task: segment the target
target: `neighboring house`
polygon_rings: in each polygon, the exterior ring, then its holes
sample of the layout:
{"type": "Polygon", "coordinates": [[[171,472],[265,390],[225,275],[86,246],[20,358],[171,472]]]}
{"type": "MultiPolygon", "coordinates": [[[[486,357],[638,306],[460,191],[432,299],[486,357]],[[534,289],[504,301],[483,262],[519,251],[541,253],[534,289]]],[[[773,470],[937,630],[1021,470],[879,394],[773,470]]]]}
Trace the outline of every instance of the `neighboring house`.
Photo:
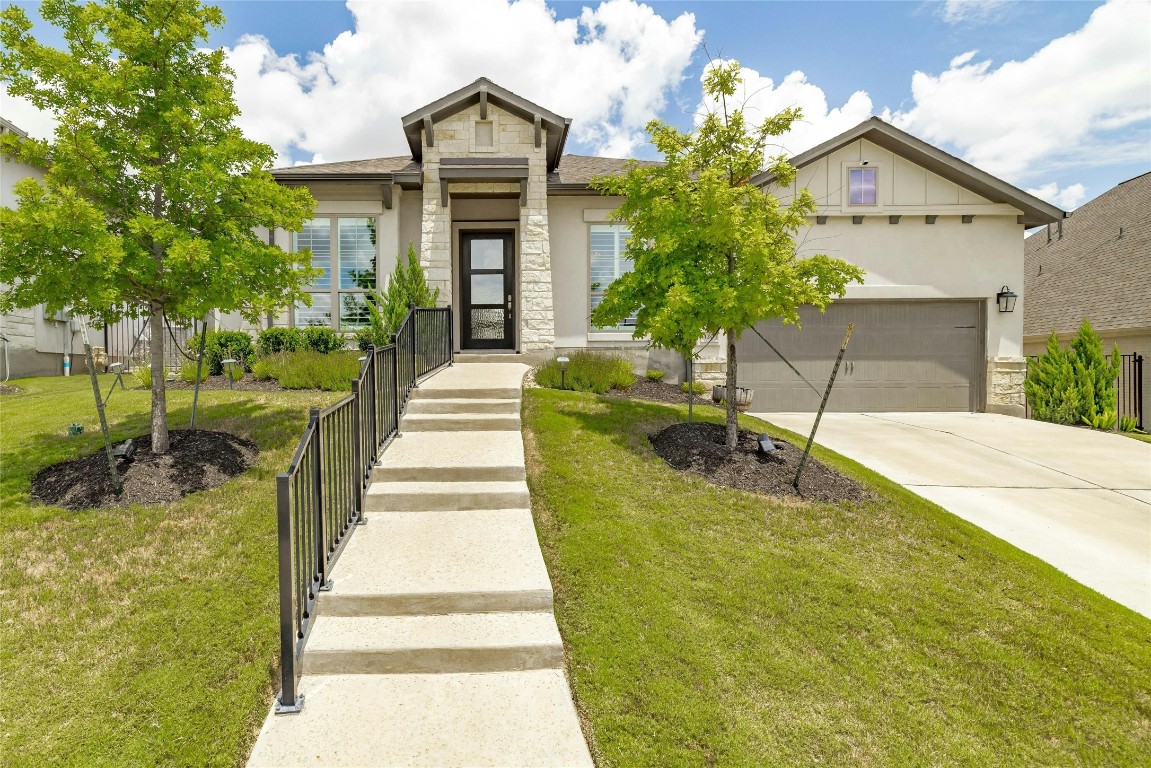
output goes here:
{"type": "MultiPolygon", "coordinates": [[[[1084,318],[1088,319],[1103,341],[1106,353],[1116,344],[1122,353],[1151,357],[1151,172],[1120,184],[1075,210],[1069,220],[1033,233],[1025,241],[1025,290],[1027,302],[1024,318],[1024,342],[1026,355],[1041,355],[1052,330],[1065,346],[1075,335],[1084,318]]],[[[1151,403],[1151,375],[1143,375],[1143,403],[1151,403]]]]}
{"type": "MultiPolygon", "coordinates": [[[[562,154],[570,121],[483,78],[402,118],[411,155],[286,168],[272,172],[282,184],[306,185],[319,202],[318,216],[297,235],[275,232],[273,240],[287,248],[311,247],[315,265],[326,271],[314,287],[313,304],[276,319],[276,323],[324,323],[345,331],[364,321],[364,291],[381,283],[410,242],[417,248],[431,284],[440,288],[440,301],[455,307],[457,352],[501,351],[535,356],[577,349],[620,349],[634,356],[638,367],[654,364],[682,377],[684,361],[671,353],[646,350],[627,327],[592,328],[588,316],[609,283],[630,266],[622,256],[628,231],[608,219],[621,200],[600,196],[587,186],[594,176],[623,172],[628,161],[562,154]]],[[[872,119],[793,160],[800,169],[798,185],[811,188],[821,205],[800,251],[841,257],[867,269],[866,285],[856,286],[824,316],[806,312],[803,332],[764,325],[766,336],[822,391],[848,320],[857,326],[831,407],[841,410],[992,410],[1022,414],[1022,298],[1014,313],[999,313],[995,295],[1004,285],[1023,293],[1023,229],[1061,220],[1064,212],[879,120],[872,119]]],[[[750,331],[738,345],[741,384],[756,388],[756,410],[815,410],[820,400],[750,331]]],[[[722,338],[705,348],[696,375],[716,379],[724,370],[722,338]]],[[[770,188],[770,177],[755,180],[770,188]]]]}
{"type": "MultiPolygon", "coordinates": [[[[0,374],[0,379],[62,374],[64,369],[64,351],[68,346],[72,349],[70,361],[76,371],[85,370],[83,362],[84,356],[82,341],[70,322],[67,313],[46,314],[43,305],[30,309],[20,309],[6,315],[0,315],[0,336],[8,341],[0,341],[0,374]]],[[[0,206],[14,208],[18,204],[13,187],[24,178],[42,179],[44,175],[42,171],[5,156],[0,163],[0,206]]],[[[6,119],[0,117],[0,133],[12,133],[26,139],[26,133],[6,119]]]]}

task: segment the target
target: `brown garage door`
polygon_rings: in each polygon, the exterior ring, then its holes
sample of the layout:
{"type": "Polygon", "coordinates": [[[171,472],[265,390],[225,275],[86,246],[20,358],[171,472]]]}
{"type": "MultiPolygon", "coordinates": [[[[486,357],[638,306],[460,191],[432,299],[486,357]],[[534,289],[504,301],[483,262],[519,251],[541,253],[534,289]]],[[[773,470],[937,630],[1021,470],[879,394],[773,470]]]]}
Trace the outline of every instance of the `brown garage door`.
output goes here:
{"type": "Polygon", "coordinates": [[[762,322],[756,327],[819,391],[818,395],[805,385],[753,331],[747,330],[737,344],[739,385],[755,390],[752,411],[816,411],[848,323],[854,320],[855,330],[828,405],[828,411],[970,411],[978,409],[982,328],[982,303],[975,301],[841,301],[830,306],[824,315],[808,307],[801,311],[802,330],[776,322],[762,322]]]}

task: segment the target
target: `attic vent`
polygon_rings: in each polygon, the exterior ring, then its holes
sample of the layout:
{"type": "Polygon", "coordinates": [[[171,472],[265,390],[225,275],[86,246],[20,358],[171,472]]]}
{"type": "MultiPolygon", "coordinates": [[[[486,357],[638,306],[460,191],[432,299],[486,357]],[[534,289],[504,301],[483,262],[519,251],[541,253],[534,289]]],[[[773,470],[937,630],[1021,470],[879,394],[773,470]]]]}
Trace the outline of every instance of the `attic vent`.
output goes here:
{"type": "Polygon", "coordinates": [[[1119,229],[1118,239],[1119,237],[1119,239],[1123,238],[1123,228],[1122,225],[1119,229]]]}
{"type": "Polygon", "coordinates": [[[481,121],[475,122],[475,143],[476,147],[489,148],[494,145],[494,130],[492,121],[481,121]]]}

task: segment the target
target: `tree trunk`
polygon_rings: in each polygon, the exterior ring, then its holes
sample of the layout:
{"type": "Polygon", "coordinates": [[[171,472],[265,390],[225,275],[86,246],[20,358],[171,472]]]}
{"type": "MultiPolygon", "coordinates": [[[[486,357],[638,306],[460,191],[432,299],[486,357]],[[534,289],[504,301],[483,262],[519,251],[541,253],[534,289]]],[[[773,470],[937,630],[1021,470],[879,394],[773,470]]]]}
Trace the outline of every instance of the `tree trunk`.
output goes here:
{"type": "Polygon", "coordinates": [[[149,327],[150,331],[151,399],[151,419],[152,453],[163,454],[169,452],[169,437],[166,413],[166,399],[164,357],[164,333],[163,308],[158,302],[152,301],[150,305],[149,327]]]}
{"type": "Polygon", "coordinates": [[[734,329],[725,329],[727,340],[726,404],[726,444],[728,448],[734,449],[738,442],[738,416],[736,387],[737,377],[737,365],[734,329]]]}

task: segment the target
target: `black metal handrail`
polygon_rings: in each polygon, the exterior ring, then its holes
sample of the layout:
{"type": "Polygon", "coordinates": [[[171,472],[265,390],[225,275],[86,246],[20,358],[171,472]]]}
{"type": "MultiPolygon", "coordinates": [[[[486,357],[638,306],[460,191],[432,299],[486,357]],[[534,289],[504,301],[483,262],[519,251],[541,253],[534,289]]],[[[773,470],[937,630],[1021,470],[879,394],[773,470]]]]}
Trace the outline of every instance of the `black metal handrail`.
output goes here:
{"type": "Polygon", "coordinates": [[[331,588],[331,570],[350,537],[355,525],[365,523],[364,500],[376,460],[392,439],[399,436],[400,421],[411,393],[421,379],[453,362],[452,308],[420,308],[412,307],[388,346],[369,348],[348,396],[324,409],[312,408],[307,427],[287,470],[277,477],[280,621],[281,689],[274,708],[277,713],[299,712],[304,699],[298,690],[302,655],[311,627],[318,593],[331,588]]]}

